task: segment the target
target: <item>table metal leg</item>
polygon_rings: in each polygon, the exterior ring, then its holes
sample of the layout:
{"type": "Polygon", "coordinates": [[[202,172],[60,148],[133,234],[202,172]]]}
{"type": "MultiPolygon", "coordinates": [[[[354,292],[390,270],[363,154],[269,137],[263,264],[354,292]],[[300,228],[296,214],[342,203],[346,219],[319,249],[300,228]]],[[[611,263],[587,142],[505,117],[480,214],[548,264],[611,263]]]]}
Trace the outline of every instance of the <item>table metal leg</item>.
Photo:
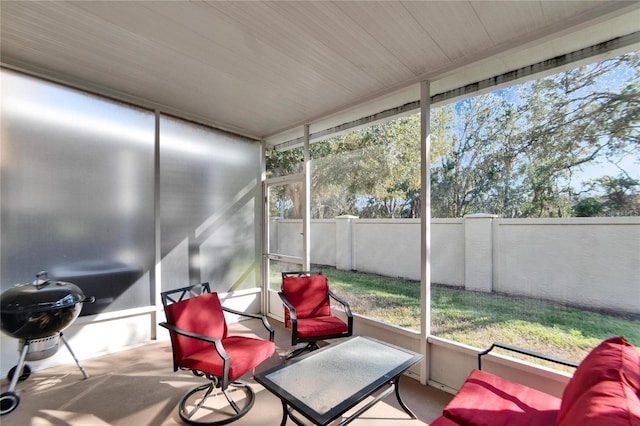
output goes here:
{"type": "MultiPolygon", "coordinates": [[[[388,383],[389,388],[377,395],[374,399],[363,406],[351,415],[338,424],[340,426],[344,426],[356,419],[375,404],[390,394],[395,391],[396,398],[401,408],[413,419],[417,418],[415,414],[406,406],[401,397],[399,391],[399,383],[400,375],[388,383]]],[[[292,412],[293,409],[287,405],[285,401],[281,400],[283,411],[283,417],[280,426],[285,426],[289,417],[296,425],[305,426],[292,412]]]]}
{"type": "Polygon", "coordinates": [[[280,426],[285,426],[287,421],[288,413],[288,409],[287,404],[283,401],[281,400],[283,411],[283,415],[280,426]]]}
{"type": "Polygon", "coordinates": [[[394,383],[389,383],[390,387],[378,395],[371,401],[359,409],[354,413],[341,422],[340,422],[338,426],[342,426],[346,425],[356,419],[362,414],[369,409],[375,404],[387,396],[392,392],[393,392],[393,388],[397,388],[394,380],[394,383]]]}
{"type": "Polygon", "coordinates": [[[416,419],[417,418],[415,414],[406,406],[402,399],[400,395],[399,388],[399,384],[400,376],[399,376],[394,379],[395,391],[396,397],[398,402],[401,407],[412,419],[416,419]]]}
{"type": "Polygon", "coordinates": [[[288,407],[284,401],[282,401],[284,412],[283,423],[281,423],[281,426],[284,426],[286,422],[287,417],[293,421],[296,425],[301,426],[305,426],[309,423],[306,423],[301,420],[294,414],[294,410],[292,407],[288,407]]]}

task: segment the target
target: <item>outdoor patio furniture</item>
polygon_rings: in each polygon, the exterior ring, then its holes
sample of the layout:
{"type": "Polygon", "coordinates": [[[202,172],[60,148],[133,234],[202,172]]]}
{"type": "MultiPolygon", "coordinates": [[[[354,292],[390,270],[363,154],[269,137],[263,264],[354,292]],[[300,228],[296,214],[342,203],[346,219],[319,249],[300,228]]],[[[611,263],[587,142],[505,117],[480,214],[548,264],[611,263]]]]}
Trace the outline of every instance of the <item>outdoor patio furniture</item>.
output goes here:
{"type": "MultiPolygon", "coordinates": [[[[513,382],[481,370],[473,370],[456,395],[443,410],[443,415],[433,422],[431,426],[480,425],[505,426],[549,426],[594,426],[598,425],[617,426],[640,426],[640,355],[634,346],[622,337],[614,337],[604,341],[590,352],[579,365],[565,388],[561,399],[518,383],[513,382]]],[[[489,352],[485,350],[480,356],[489,352]]]]}
{"type": "MultiPolygon", "coordinates": [[[[167,320],[159,325],[169,329],[173,352],[174,370],[191,370],[194,375],[206,377],[210,382],[190,390],[184,395],[179,404],[179,413],[182,420],[190,424],[224,425],[238,419],[248,412],[254,404],[255,397],[254,390],[238,378],[252,370],[275,352],[274,331],[264,316],[245,313],[227,308],[222,306],[217,293],[210,291],[209,282],[160,293],[167,320]],[[228,312],[236,315],[260,319],[269,333],[269,340],[243,336],[229,336],[224,312],[228,312]],[[220,390],[233,410],[231,413],[226,404],[222,407],[206,405],[207,399],[216,389],[220,390]],[[205,416],[197,417],[195,412],[204,407],[205,416]]],[[[216,404],[221,398],[211,398],[216,404]]]]}
{"type": "Polygon", "coordinates": [[[290,359],[306,351],[312,351],[319,348],[317,342],[324,339],[341,338],[351,336],[353,331],[353,317],[348,303],[334,294],[329,287],[327,277],[320,272],[302,272],[282,272],[282,286],[279,295],[284,305],[285,326],[292,330],[292,346],[307,342],[306,346],[295,349],[285,358],[290,359]],[[347,318],[347,323],[333,313],[331,307],[331,299],[341,304],[347,318]]]}

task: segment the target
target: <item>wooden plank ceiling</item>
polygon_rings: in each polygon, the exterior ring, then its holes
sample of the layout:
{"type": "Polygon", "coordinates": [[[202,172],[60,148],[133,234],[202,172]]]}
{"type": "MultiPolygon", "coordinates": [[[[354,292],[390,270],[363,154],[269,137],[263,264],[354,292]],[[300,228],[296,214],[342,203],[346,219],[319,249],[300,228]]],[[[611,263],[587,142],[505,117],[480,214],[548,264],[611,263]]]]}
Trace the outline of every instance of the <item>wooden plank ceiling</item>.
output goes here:
{"type": "MultiPolygon", "coordinates": [[[[470,66],[498,57],[502,68],[509,54],[638,9],[638,2],[600,1],[394,1],[369,2],[353,1],[256,2],[112,1],[45,2],[0,1],[1,59],[6,66],[27,70],[185,116],[254,138],[265,137],[406,87],[425,79],[436,80],[460,73],[459,84],[468,84],[470,66]]],[[[549,52],[550,57],[567,52],[549,52]]],[[[599,35],[603,42],[610,34],[599,35]]]]}

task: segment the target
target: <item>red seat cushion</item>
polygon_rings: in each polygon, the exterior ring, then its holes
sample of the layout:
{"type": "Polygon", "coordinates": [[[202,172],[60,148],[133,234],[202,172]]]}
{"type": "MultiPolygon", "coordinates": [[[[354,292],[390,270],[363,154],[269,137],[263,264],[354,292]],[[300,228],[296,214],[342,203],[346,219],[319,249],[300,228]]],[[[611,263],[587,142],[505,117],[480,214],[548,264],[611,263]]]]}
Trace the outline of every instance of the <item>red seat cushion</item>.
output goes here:
{"type": "Polygon", "coordinates": [[[342,333],[348,331],[348,326],[340,318],[333,316],[325,316],[322,317],[302,319],[298,320],[297,333],[299,338],[305,338],[319,336],[324,336],[342,333]]]}
{"type": "MultiPolygon", "coordinates": [[[[233,381],[254,368],[273,354],[275,350],[275,346],[274,342],[241,336],[231,336],[221,341],[230,359],[229,368],[229,379],[233,381]]],[[[209,347],[194,353],[184,358],[181,363],[181,367],[208,372],[218,376],[223,376],[223,361],[217,353],[213,345],[209,345],[209,347]]]]}
{"type": "MultiPolygon", "coordinates": [[[[282,291],[285,297],[293,306],[296,312],[296,316],[298,320],[315,317],[326,317],[331,316],[331,312],[328,281],[326,275],[309,275],[311,276],[289,277],[283,277],[282,284],[282,291]]],[[[289,311],[285,307],[284,311],[285,315],[285,326],[291,328],[291,323],[289,311]]]]}
{"type": "Polygon", "coordinates": [[[475,426],[515,426],[524,425],[531,426],[542,425],[546,426],[553,425],[560,405],[560,399],[542,392],[514,382],[501,378],[485,371],[473,370],[459,391],[444,409],[443,415],[460,425],[475,426]]]}

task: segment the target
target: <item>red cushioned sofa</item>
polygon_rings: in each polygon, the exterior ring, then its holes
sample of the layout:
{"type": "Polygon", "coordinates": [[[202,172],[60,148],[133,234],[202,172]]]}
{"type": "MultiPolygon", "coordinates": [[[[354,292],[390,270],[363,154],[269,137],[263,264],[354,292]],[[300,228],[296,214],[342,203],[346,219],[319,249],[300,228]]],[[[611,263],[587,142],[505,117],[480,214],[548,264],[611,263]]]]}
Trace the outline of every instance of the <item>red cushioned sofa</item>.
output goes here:
{"type": "Polygon", "coordinates": [[[604,341],[590,352],[577,368],[565,389],[561,399],[480,370],[473,370],[455,396],[445,408],[441,417],[434,421],[430,426],[490,426],[597,426],[640,426],[640,355],[637,349],[622,337],[614,337],[604,341]]]}

